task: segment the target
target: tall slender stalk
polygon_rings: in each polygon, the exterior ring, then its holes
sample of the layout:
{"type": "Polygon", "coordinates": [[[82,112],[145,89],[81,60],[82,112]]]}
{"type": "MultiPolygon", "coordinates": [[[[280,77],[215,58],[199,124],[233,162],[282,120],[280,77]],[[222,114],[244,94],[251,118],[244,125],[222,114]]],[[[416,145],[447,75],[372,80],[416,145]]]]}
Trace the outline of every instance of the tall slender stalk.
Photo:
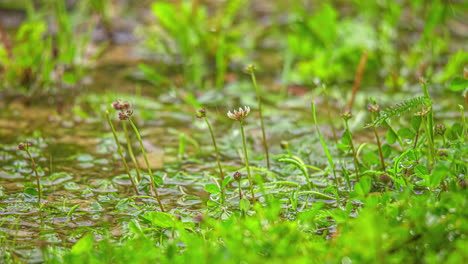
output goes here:
{"type": "Polygon", "coordinates": [[[114,138],[115,142],[117,146],[117,151],[122,160],[125,169],[128,175],[131,182],[133,188],[136,194],[139,195],[138,189],[136,184],[130,172],[130,170],[124,155],[122,149],[120,142],[118,138],[117,133],[113,124],[110,118],[109,113],[108,111],[105,112],[106,118],[108,123],[111,128],[114,138]]]}
{"type": "Polygon", "coordinates": [[[152,186],[152,188],[155,194],[160,208],[162,212],[164,212],[164,208],[157,190],[157,186],[154,177],[154,175],[151,169],[151,166],[148,159],[141,136],[137,128],[130,117],[128,120],[136,135],[139,142],[141,148],[142,154],[144,158],[150,178],[152,186]]]}
{"type": "Polygon", "coordinates": [[[122,121],[122,125],[124,132],[126,140],[128,152],[136,171],[137,179],[139,181],[141,181],[140,170],[139,166],[134,155],[133,150],[131,145],[131,141],[129,135],[126,123],[122,121]]]}
{"type": "Polygon", "coordinates": [[[261,92],[259,87],[257,84],[256,77],[254,72],[256,68],[252,65],[247,65],[247,70],[251,77],[253,85],[256,91],[256,94],[258,106],[262,132],[263,144],[266,156],[267,162],[267,168],[270,169],[270,164],[269,153],[268,142],[267,144],[265,129],[263,115],[262,111],[261,92]]]}
{"type": "Polygon", "coordinates": [[[428,137],[428,143],[431,160],[432,163],[434,163],[436,158],[436,153],[434,145],[434,121],[432,105],[432,101],[430,95],[428,91],[427,82],[422,77],[420,81],[420,82],[422,86],[424,94],[427,100],[426,106],[428,107],[427,119],[427,123],[425,127],[428,137]]]}
{"type": "Polygon", "coordinates": [[[352,152],[353,156],[354,165],[355,167],[356,178],[359,182],[359,163],[357,159],[357,154],[354,145],[352,135],[349,129],[348,118],[344,118],[345,120],[345,128],[348,133],[349,133],[350,137],[349,139],[352,152]]]}
{"type": "Polygon", "coordinates": [[[224,173],[222,168],[220,160],[220,156],[216,141],[212,127],[209,121],[205,115],[204,119],[209,129],[212,141],[215,151],[218,167],[220,175],[221,181],[223,181],[225,177],[224,178],[224,173]]]}
{"type": "Polygon", "coordinates": [[[37,171],[37,167],[35,161],[30,152],[27,148],[25,149],[31,161],[34,173],[35,173],[36,181],[38,192],[38,203],[40,204],[42,196],[42,193],[40,183],[40,179],[37,171]]]}
{"type": "Polygon", "coordinates": [[[241,120],[239,121],[240,125],[242,138],[243,147],[244,151],[244,159],[248,176],[249,183],[253,201],[255,202],[256,201],[253,187],[253,182],[250,170],[249,163],[246,139],[243,124],[243,120],[241,120]]]}
{"type": "Polygon", "coordinates": [[[38,203],[40,206],[42,195],[42,193],[40,184],[40,180],[39,175],[37,171],[37,167],[34,159],[29,150],[29,148],[31,145],[31,143],[27,142],[25,143],[19,143],[18,145],[18,149],[26,151],[27,154],[31,162],[33,171],[34,171],[36,180],[36,183],[38,191],[38,203]]]}
{"type": "MultiPolygon", "coordinates": [[[[202,109],[197,110],[196,115],[197,118],[203,118],[208,127],[212,141],[215,150],[216,158],[220,176],[221,182],[221,187],[223,184],[223,182],[225,178],[224,175],[220,160],[220,156],[216,141],[213,130],[211,124],[206,116],[206,111],[204,108],[202,109]]],[[[225,193],[224,188],[220,188],[221,199],[221,203],[224,204],[225,197],[225,193]]]]}
{"type": "MultiPolygon", "coordinates": [[[[376,126],[373,126],[373,130],[374,134],[378,148],[379,155],[382,168],[383,171],[386,172],[386,167],[382,149],[380,138],[378,134],[376,126]]],[[[369,104],[368,109],[371,113],[371,118],[372,122],[374,122],[376,113],[380,111],[380,107],[374,102],[375,103],[370,105],[369,104]]]]}
{"type": "Polygon", "coordinates": [[[244,154],[244,159],[248,176],[249,183],[253,201],[254,202],[256,201],[254,192],[252,176],[251,175],[249,164],[247,146],[245,134],[243,125],[243,121],[247,116],[250,112],[250,108],[246,106],[243,108],[245,109],[239,108],[239,111],[234,110],[233,112],[229,111],[227,114],[228,117],[239,122],[241,130],[242,139],[244,154]]]}

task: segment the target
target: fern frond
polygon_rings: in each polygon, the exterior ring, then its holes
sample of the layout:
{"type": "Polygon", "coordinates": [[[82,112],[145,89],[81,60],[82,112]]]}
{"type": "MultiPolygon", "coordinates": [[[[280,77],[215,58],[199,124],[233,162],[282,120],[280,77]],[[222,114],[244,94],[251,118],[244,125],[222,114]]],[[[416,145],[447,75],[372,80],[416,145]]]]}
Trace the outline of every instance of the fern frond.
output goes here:
{"type": "Polygon", "coordinates": [[[372,123],[365,127],[368,127],[377,126],[384,122],[386,120],[393,117],[401,115],[409,111],[415,107],[425,103],[428,99],[428,97],[424,96],[420,96],[418,97],[412,98],[401,102],[393,106],[387,108],[380,112],[380,115],[375,119],[373,123],[372,123]]]}

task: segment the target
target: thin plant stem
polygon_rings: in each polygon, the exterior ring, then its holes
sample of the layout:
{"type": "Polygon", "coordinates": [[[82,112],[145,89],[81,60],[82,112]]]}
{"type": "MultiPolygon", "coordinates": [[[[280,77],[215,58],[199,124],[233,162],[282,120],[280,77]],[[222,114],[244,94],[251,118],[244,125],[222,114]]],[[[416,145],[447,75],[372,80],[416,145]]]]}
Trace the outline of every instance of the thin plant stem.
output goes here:
{"type": "Polygon", "coordinates": [[[413,149],[416,149],[420,134],[420,130],[421,124],[423,121],[423,119],[421,119],[421,121],[418,126],[416,130],[415,141],[414,139],[413,149]]]}
{"type": "Polygon", "coordinates": [[[129,155],[135,168],[138,181],[141,181],[140,170],[139,166],[137,162],[132,149],[131,142],[128,131],[126,122],[122,122],[122,125],[124,132],[127,144],[127,147],[129,155]]]}
{"type": "Polygon", "coordinates": [[[222,180],[224,180],[224,173],[221,165],[220,158],[219,150],[218,149],[214,134],[212,127],[207,117],[204,117],[204,119],[209,129],[212,140],[213,145],[215,150],[216,157],[218,166],[221,179],[222,180]]]}
{"type": "Polygon", "coordinates": [[[345,120],[345,126],[347,131],[348,131],[351,136],[350,140],[350,144],[353,155],[354,166],[355,166],[356,179],[359,181],[359,164],[357,158],[357,154],[354,145],[352,135],[349,129],[348,120],[345,120]]]}
{"type": "Polygon", "coordinates": [[[424,129],[425,133],[427,136],[427,142],[428,144],[427,149],[430,159],[429,159],[432,165],[433,163],[434,165],[436,157],[435,150],[433,145],[433,141],[431,138],[430,130],[432,129],[429,123],[430,123],[429,119],[431,119],[427,116],[423,116],[422,121],[422,126],[424,129]]]}
{"type": "Polygon", "coordinates": [[[430,108],[427,115],[427,123],[425,127],[428,135],[428,142],[431,160],[433,164],[434,163],[436,158],[436,153],[434,145],[434,116],[432,106],[432,102],[428,89],[427,85],[425,81],[421,81],[422,86],[424,94],[428,101],[429,102],[425,104],[430,108]]]}
{"type": "MultiPolygon", "coordinates": [[[[207,117],[205,115],[204,119],[209,129],[212,141],[215,151],[217,162],[218,167],[221,180],[222,183],[225,179],[224,174],[220,160],[220,156],[216,141],[212,127],[207,117]]],[[[221,198],[223,204],[225,196],[223,188],[219,188],[221,189],[221,198]]]]}
{"type": "Polygon", "coordinates": [[[263,116],[262,111],[261,92],[256,80],[255,74],[253,68],[249,68],[249,72],[252,80],[252,82],[256,91],[257,100],[258,104],[260,120],[261,124],[263,143],[267,161],[267,168],[270,169],[270,162],[269,155],[268,142],[267,144],[265,129],[263,116]]]}
{"type": "Polygon", "coordinates": [[[26,147],[25,149],[31,161],[34,173],[35,173],[36,181],[38,192],[38,204],[42,203],[41,202],[42,194],[40,183],[40,180],[39,175],[37,171],[37,167],[35,161],[30,152],[26,147]]]}
{"type": "Polygon", "coordinates": [[[122,160],[125,169],[128,175],[131,182],[132,186],[134,190],[137,195],[139,194],[137,186],[130,172],[130,170],[124,155],[122,149],[120,142],[118,138],[117,133],[113,124],[109,116],[109,112],[106,111],[105,115],[108,123],[111,128],[114,138],[115,142],[117,146],[117,151],[122,160]]]}
{"type": "Polygon", "coordinates": [[[155,194],[160,208],[163,213],[165,211],[158,192],[157,190],[157,186],[151,168],[142,139],[140,134],[137,128],[130,117],[128,120],[134,131],[136,135],[140,145],[142,153],[143,156],[147,167],[148,173],[150,177],[152,188],[155,194]]]}
{"type": "MultiPolygon", "coordinates": [[[[376,126],[373,126],[373,129],[377,144],[379,153],[380,161],[382,166],[382,170],[385,172],[386,171],[386,167],[384,158],[381,143],[380,138],[379,138],[376,126]]],[[[372,122],[374,122],[375,116],[375,114],[373,113],[371,114],[372,122]]]]}
{"type": "Polygon", "coordinates": [[[240,126],[241,130],[243,147],[244,151],[244,159],[248,176],[249,183],[253,201],[254,202],[256,201],[254,192],[253,183],[253,182],[250,170],[248,157],[247,146],[244,129],[243,126],[243,122],[244,121],[240,120],[240,126]]]}

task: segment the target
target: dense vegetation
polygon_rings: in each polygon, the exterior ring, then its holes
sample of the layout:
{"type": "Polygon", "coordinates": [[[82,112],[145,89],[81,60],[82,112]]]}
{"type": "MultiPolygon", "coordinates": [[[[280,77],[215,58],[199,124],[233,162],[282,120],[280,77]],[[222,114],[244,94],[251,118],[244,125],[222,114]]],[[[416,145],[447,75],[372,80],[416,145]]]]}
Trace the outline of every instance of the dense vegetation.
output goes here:
{"type": "Polygon", "coordinates": [[[463,263],[467,261],[468,215],[467,211],[468,133],[465,109],[468,105],[468,67],[466,11],[463,1],[423,0],[346,1],[342,0],[301,1],[195,0],[164,1],[58,0],[20,1],[0,1],[0,224],[0,263],[409,263],[463,263]]]}

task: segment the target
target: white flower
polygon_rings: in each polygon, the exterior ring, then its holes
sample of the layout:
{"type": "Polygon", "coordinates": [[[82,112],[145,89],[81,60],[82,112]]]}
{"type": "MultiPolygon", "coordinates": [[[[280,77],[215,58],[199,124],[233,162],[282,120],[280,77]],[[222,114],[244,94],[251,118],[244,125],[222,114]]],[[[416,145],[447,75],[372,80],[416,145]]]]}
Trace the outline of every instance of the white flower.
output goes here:
{"type": "Polygon", "coordinates": [[[247,117],[247,116],[250,112],[250,107],[246,106],[244,106],[244,109],[240,108],[239,107],[239,111],[233,110],[233,112],[229,111],[227,114],[228,117],[234,120],[240,121],[247,117]]]}

